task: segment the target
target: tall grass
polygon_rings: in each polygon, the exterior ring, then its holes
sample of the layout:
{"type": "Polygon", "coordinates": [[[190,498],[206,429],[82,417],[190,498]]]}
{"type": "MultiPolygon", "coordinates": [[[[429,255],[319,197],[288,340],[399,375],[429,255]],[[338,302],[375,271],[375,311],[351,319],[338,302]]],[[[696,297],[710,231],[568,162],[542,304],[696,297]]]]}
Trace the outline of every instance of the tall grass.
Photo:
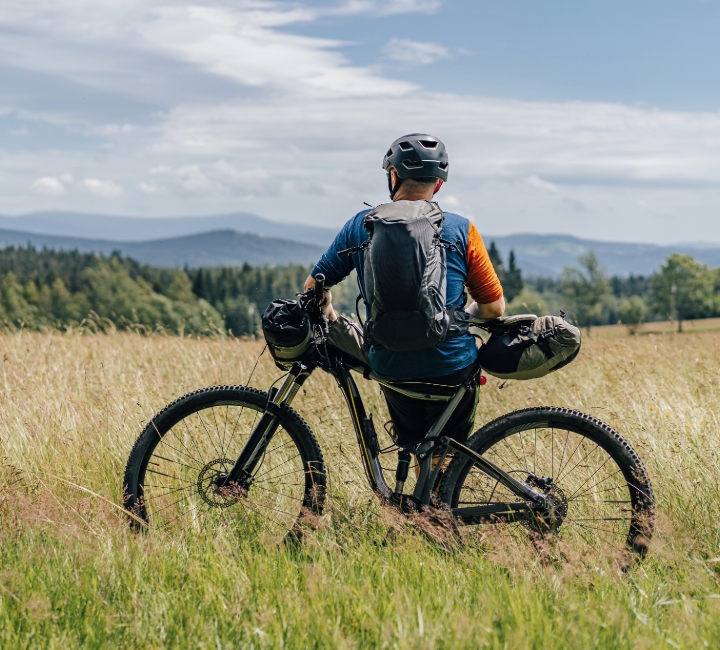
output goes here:
{"type": "MultiPolygon", "coordinates": [[[[588,340],[574,365],[539,381],[509,383],[502,391],[493,379],[482,389],[476,425],[512,410],[537,405],[568,406],[596,415],[623,433],[638,451],[649,469],[656,493],[660,527],[647,559],[623,573],[609,558],[577,557],[572,562],[548,564],[540,555],[487,528],[464,544],[454,544],[417,523],[405,522],[382,509],[366,485],[348,415],[332,379],[317,372],[294,404],[318,436],[329,471],[330,493],[328,512],[299,548],[251,547],[233,538],[172,537],[131,533],[119,508],[122,475],[129,450],[147,420],[170,400],[204,385],[246,383],[262,344],[229,339],[201,340],[127,334],[94,335],[21,333],[1,335],[0,399],[0,648],[266,648],[374,647],[401,648],[600,648],[717,647],[720,643],[720,432],[719,428],[720,334],[642,337],[588,340]]],[[[363,381],[362,390],[377,423],[387,418],[377,386],[363,381]]],[[[265,353],[250,383],[265,389],[279,374],[265,353]]]]}

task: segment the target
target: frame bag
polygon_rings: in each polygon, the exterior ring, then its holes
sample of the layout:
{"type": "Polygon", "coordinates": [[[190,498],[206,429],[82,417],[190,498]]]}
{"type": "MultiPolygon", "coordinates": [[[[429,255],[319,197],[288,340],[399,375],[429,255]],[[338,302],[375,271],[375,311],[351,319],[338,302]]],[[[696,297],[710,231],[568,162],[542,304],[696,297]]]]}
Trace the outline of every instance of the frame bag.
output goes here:
{"type": "Polygon", "coordinates": [[[581,333],[578,328],[568,323],[560,316],[542,316],[529,323],[510,330],[492,332],[487,342],[482,345],[478,353],[478,363],[485,372],[498,378],[523,380],[540,378],[563,367],[576,358],[581,346],[581,333]]]}
{"type": "Polygon", "coordinates": [[[278,367],[285,369],[304,356],[311,344],[312,338],[312,330],[308,317],[297,302],[292,300],[275,300],[268,306],[262,317],[262,330],[270,352],[278,367]]]}

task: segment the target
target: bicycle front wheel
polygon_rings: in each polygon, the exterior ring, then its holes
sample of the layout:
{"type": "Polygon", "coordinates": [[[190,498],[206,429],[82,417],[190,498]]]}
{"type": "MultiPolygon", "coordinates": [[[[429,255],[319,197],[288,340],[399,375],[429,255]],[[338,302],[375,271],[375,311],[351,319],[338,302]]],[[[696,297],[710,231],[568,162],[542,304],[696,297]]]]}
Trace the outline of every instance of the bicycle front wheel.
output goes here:
{"type": "MultiPolygon", "coordinates": [[[[580,553],[602,546],[644,552],[654,528],[654,497],[650,480],[641,460],[626,440],[609,426],[586,414],[564,408],[543,407],[522,410],[505,415],[484,426],[471,437],[466,445],[512,476],[531,485],[545,494],[548,505],[547,512],[526,512],[509,516],[492,516],[484,521],[510,525],[519,534],[531,532],[552,538],[561,537],[580,553]]],[[[452,508],[460,508],[517,502],[521,499],[483,471],[467,456],[457,454],[445,473],[439,497],[452,508]]]]}
{"type": "Polygon", "coordinates": [[[279,425],[255,468],[248,489],[223,490],[216,487],[217,478],[231,470],[267,405],[267,393],[243,386],[219,386],[204,389],[185,395],[166,407],[149,422],[135,444],[127,463],[123,488],[126,508],[149,527],[176,534],[186,532],[218,534],[229,531],[244,538],[266,542],[279,541],[292,531],[303,509],[317,514],[321,513],[325,496],[326,476],[322,455],[314,435],[299,415],[288,406],[281,407],[278,413],[279,425]]]}

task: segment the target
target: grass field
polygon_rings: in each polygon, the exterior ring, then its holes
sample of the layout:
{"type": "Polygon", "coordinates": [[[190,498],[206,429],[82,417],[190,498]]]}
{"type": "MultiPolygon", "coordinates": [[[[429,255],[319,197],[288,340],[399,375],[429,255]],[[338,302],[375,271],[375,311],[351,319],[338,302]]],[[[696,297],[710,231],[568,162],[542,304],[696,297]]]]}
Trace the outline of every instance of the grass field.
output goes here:
{"type": "MultiPolygon", "coordinates": [[[[202,386],[246,382],[262,344],[228,339],[200,340],[132,335],[1,334],[0,439],[0,648],[15,648],[550,648],[663,648],[718,647],[720,643],[720,432],[718,424],[720,385],[720,333],[702,333],[590,338],[574,364],[542,380],[509,383],[501,392],[492,377],[481,393],[476,425],[509,411],[535,405],[568,406],[596,415],[623,433],[644,459],[656,490],[659,522],[648,558],[622,573],[612,558],[587,556],[549,564],[527,547],[491,534],[473,545],[443,542],[416,525],[405,525],[380,507],[366,485],[349,420],[332,379],[317,372],[306,385],[307,394],[294,403],[318,436],[329,472],[329,513],[299,548],[253,548],[232,538],[187,535],[180,539],[156,534],[138,535],[130,531],[119,508],[122,474],[131,445],[149,418],[170,400],[202,386]]],[[[280,374],[265,355],[250,383],[264,389],[280,374]]],[[[376,422],[387,420],[376,385],[361,383],[376,422]]]]}
{"type": "MultiPolygon", "coordinates": [[[[635,334],[640,336],[665,334],[672,335],[677,332],[678,324],[676,321],[660,321],[654,322],[641,323],[635,334]]],[[[689,320],[682,323],[683,330],[682,334],[716,332],[720,332],[720,318],[708,318],[704,319],[689,320]]],[[[622,325],[604,325],[591,328],[593,333],[602,338],[613,338],[629,336],[630,332],[628,326],[622,325]]]]}

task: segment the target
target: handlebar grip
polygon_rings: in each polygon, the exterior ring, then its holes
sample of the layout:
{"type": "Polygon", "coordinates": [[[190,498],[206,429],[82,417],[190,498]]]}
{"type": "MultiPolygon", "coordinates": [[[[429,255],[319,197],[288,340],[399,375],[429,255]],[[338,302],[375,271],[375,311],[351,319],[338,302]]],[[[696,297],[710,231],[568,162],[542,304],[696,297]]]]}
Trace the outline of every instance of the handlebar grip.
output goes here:
{"type": "Polygon", "coordinates": [[[318,301],[322,301],[324,293],[325,281],[325,277],[323,273],[318,273],[315,277],[315,296],[318,301]]]}

